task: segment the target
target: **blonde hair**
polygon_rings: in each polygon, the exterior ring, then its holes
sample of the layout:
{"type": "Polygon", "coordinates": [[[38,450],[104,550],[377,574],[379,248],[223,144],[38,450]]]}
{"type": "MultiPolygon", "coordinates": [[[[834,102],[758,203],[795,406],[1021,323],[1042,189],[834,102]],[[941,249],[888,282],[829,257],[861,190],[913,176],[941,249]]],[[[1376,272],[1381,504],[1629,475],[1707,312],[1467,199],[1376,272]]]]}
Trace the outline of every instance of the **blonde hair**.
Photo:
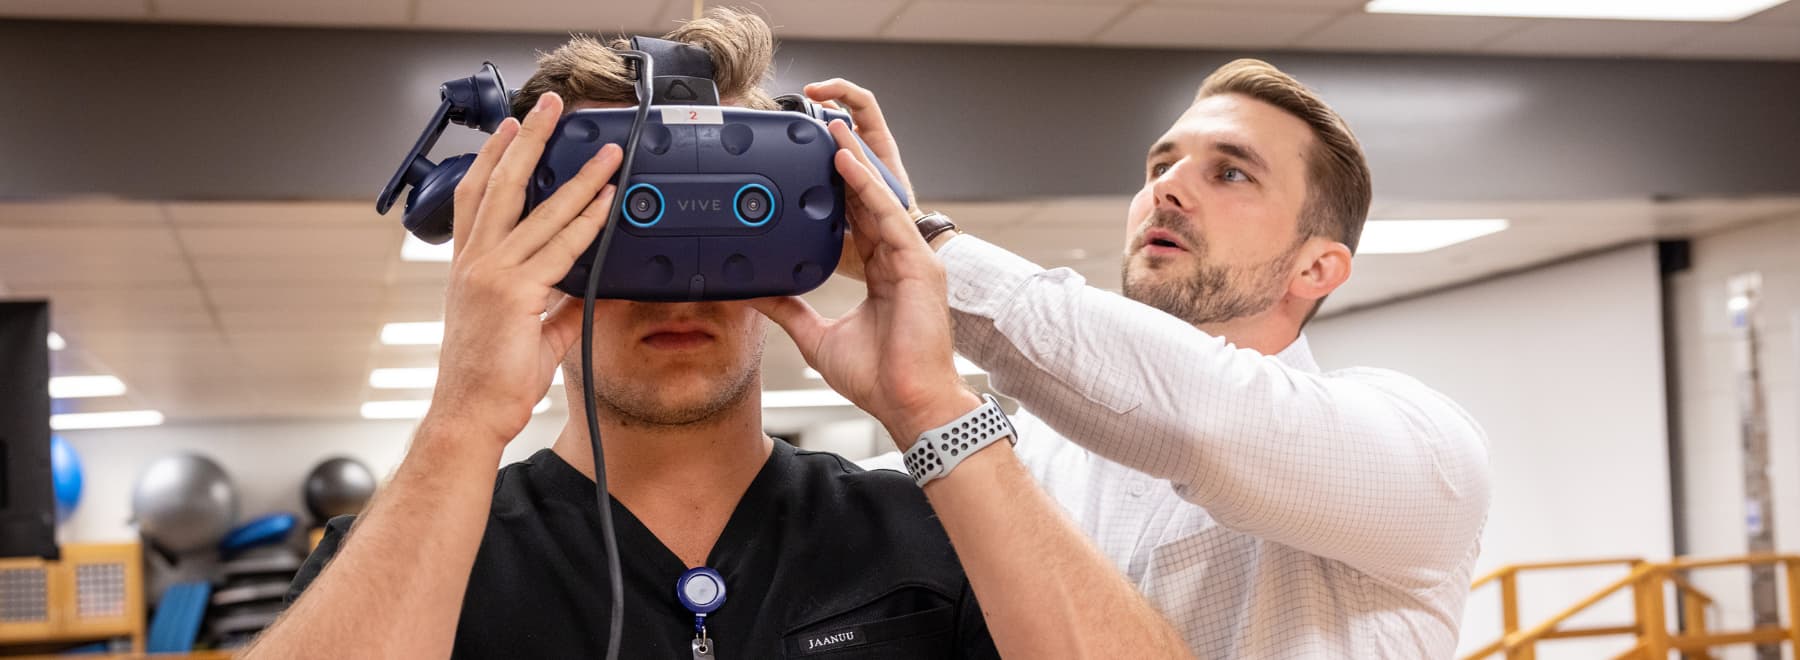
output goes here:
{"type": "Polygon", "coordinates": [[[1238,59],[1221,67],[1204,80],[1195,100],[1223,94],[1238,94],[1270,104],[1300,119],[1310,127],[1317,141],[1308,158],[1308,196],[1301,212],[1300,231],[1302,237],[1323,236],[1344,243],[1354,254],[1371,204],[1372,186],[1369,168],[1359,143],[1345,121],[1311,90],[1264,60],[1238,59]]]}
{"type": "MultiPolygon", "coordinates": [[[[721,104],[760,109],[776,109],[776,103],[761,87],[770,77],[775,44],[769,26],[760,16],[736,9],[719,7],[708,10],[702,18],[689,21],[661,38],[702,47],[710,54],[714,67],[721,104]]],[[[606,43],[582,34],[538,58],[538,69],[523,85],[511,103],[514,116],[522,118],[545,92],[555,92],[567,102],[584,101],[611,103],[633,103],[638,99],[625,62],[614,49],[628,49],[629,41],[621,37],[606,43]]]]}

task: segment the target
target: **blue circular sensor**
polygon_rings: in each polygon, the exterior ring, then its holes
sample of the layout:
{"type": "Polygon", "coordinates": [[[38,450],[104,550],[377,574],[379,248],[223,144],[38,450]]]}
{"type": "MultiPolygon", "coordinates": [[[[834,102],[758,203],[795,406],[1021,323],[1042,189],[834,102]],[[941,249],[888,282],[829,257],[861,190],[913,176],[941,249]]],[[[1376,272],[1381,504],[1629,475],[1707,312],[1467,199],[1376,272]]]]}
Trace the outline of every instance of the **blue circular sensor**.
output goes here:
{"type": "Polygon", "coordinates": [[[760,184],[751,183],[741,187],[734,197],[733,207],[737,218],[742,224],[752,227],[760,227],[767,223],[775,214],[775,197],[770,189],[760,184]]]}
{"type": "Polygon", "coordinates": [[[678,580],[676,587],[676,594],[682,605],[697,615],[710,614],[718,609],[726,599],[726,587],[722,575],[712,568],[699,567],[688,570],[678,580]]]}
{"type": "Polygon", "coordinates": [[[658,223],[663,216],[665,209],[664,197],[657,187],[648,183],[639,183],[629,187],[625,192],[625,216],[627,221],[634,226],[641,228],[648,228],[658,223]]]}

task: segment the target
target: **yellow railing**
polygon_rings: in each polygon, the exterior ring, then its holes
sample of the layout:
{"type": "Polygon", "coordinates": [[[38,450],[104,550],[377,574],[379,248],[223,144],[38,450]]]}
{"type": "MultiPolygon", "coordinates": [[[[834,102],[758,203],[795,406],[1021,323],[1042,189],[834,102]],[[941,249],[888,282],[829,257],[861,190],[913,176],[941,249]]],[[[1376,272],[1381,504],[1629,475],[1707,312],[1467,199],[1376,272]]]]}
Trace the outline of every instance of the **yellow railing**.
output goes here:
{"type": "Polygon", "coordinates": [[[1800,555],[1765,554],[1713,559],[1681,558],[1662,563],[1650,563],[1640,558],[1616,558],[1506,565],[1474,581],[1472,590],[1493,582],[1499,584],[1503,637],[1465,656],[1464,660],[1484,658],[1498,653],[1510,660],[1534,660],[1537,643],[1555,639],[1625,635],[1635,635],[1636,641],[1616,658],[1666,658],[1670,650],[1682,651],[1689,660],[1712,660],[1711,647],[1738,644],[1763,644],[1789,642],[1800,648],[1800,626],[1791,621],[1782,626],[1765,626],[1742,631],[1720,632],[1708,630],[1706,612],[1714,599],[1692,585],[1686,577],[1687,571],[1722,567],[1778,564],[1783,568],[1790,612],[1800,612],[1800,555]],[[1533,627],[1521,629],[1518,607],[1518,580],[1520,573],[1615,565],[1629,568],[1625,575],[1533,627]],[[1630,624],[1581,628],[1562,628],[1566,621],[1609,597],[1628,589],[1632,594],[1634,617],[1630,624]],[[1672,635],[1666,624],[1665,590],[1670,584],[1682,600],[1684,616],[1679,630],[1672,635]]]}

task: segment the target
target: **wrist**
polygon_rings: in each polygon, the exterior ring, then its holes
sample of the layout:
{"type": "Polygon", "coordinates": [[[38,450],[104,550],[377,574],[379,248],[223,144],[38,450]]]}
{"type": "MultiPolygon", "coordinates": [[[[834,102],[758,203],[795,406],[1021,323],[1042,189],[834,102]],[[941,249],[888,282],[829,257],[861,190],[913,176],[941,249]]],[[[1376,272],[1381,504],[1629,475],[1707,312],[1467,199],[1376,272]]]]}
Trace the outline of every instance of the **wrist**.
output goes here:
{"type": "Polygon", "coordinates": [[[894,417],[894,421],[884,424],[900,451],[904,452],[912,447],[921,434],[950,422],[982,405],[984,400],[960,381],[956,381],[953,387],[946,388],[942,394],[909,409],[900,411],[894,417]]]}
{"type": "Polygon", "coordinates": [[[498,431],[499,424],[472,418],[468,415],[449,412],[434,403],[416,428],[413,442],[414,446],[430,450],[443,450],[478,456],[489,453],[499,455],[513,436],[498,431]]]}
{"type": "Polygon", "coordinates": [[[954,229],[949,229],[932,238],[928,243],[929,247],[935,252],[939,250],[948,242],[953,238],[961,234],[960,230],[954,229]]]}

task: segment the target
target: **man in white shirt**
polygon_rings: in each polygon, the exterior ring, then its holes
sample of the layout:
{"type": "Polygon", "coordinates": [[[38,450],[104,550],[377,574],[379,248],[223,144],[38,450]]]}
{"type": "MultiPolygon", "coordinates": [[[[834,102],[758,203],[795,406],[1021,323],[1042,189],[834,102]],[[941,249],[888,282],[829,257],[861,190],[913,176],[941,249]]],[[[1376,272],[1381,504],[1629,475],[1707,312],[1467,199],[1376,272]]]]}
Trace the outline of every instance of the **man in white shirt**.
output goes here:
{"type": "MultiPolygon", "coordinates": [[[[1144,181],[1127,214],[1123,297],[1090,286],[1069,269],[1047,270],[928,216],[918,222],[946,266],[957,350],[989,372],[994,389],[1020,401],[1018,453],[1036,477],[1116,565],[1174,624],[1202,658],[1449,658],[1452,654],[1490,497],[1486,442],[1478,424],[1449,398],[1402,374],[1368,367],[1321,373],[1300,331],[1326,296],[1346,281],[1372,192],[1362,148],[1341,118],[1307,88],[1265,62],[1239,59],[1211,74],[1185,112],[1147,152],[1144,181]]],[[[900,155],[872,94],[844,80],[809,85],[808,95],[848,107],[875,152],[902,178],[900,155]]]]}

